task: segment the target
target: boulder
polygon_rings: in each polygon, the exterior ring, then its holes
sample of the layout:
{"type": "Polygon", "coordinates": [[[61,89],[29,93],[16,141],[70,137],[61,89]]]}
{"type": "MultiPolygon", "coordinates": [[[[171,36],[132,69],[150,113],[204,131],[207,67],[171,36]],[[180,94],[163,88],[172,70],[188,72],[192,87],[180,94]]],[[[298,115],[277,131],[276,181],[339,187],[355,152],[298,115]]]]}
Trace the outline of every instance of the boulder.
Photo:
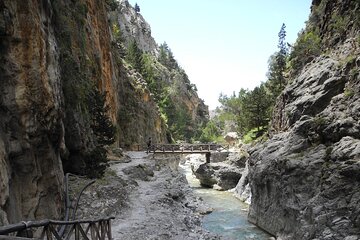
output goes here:
{"type": "Polygon", "coordinates": [[[137,164],[139,165],[131,166],[127,167],[122,170],[125,174],[131,177],[131,179],[137,180],[150,181],[151,179],[154,175],[153,167],[147,164],[137,164]]]}
{"type": "Polygon", "coordinates": [[[192,170],[194,174],[199,180],[201,185],[208,187],[213,187],[218,190],[228,190],[234,188],[238,182],[241,177],[242,169],[229,165],[225,163],[205,163],[200,165],[196,168],[192,165],[192,170]]]}
{"type": "Polygon", "coordinates": [[[230,145],[234,145],[239,138],[237,132],[228,132],[224,137],[225,141],[230,145]]]}
{"type": "Polygon", "coordinates": [[[213,163],[222,162],[226,161],[229,155],[229,153],[227,152],[212,152],[210,157],[210,161],[213,163]]]}
{"type": "Polygon", "coordinates": [[[238,198],[242,201],[248,204],[252,203],[251,202],[251,190],[248,177],[249,169],[248,165],[248,161],[247,160],[246,165],[244,171],[243,170],[242,175],[234,190],[234,196],[238,198]]]}

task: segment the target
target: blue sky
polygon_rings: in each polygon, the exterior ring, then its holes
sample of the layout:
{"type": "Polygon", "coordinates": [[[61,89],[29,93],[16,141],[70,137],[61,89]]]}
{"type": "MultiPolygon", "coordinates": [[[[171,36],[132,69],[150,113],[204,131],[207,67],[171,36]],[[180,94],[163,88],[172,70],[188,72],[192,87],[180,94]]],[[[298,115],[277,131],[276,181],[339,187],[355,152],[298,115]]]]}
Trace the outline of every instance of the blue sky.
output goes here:
{"type": "Polygon", "coordinates": [[[191,82],[196,84],[200,98],[204,99],[211,110],[220,105],[217,100],[221,92],[228,95],[238,92],[241,88],[252,89],[266,79],[266,74],[270,55],[277,51],[278,35],[282,22],[286,24],[287,37],[286,41],[292,44],[296,39],[298,33],[304,26],[310,12],[311,0],[128,0],[133,7],[137,3],[140,7],[140,12],[151,27],[152,35],[159,44],[166,42],[174,54],[175,58],[188,75],[191,82]]]}

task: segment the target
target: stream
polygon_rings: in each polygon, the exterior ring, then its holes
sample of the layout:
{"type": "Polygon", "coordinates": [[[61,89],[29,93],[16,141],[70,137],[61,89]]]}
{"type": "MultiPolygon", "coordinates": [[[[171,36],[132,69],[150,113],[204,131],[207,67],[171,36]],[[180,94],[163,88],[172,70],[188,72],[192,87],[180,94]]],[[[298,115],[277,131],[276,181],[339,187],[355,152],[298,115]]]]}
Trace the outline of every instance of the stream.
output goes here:
{"type": "Polygon", "coordinates": [[[192,173],[190,163],[188,162],[179,166],[183,169],[190,187],[192,187],[196,195],[202,198],[213,210],[213,212],[205,216],[203,220],[203,227],[210,232],[218,234],[225,239],[242,240],[269,240],[271,236],[247,221],[248,205],[242,202],[232,195],[234,193],[223,191],[219,191],[209,188],[201,187],[199,182],[192,173]]]}

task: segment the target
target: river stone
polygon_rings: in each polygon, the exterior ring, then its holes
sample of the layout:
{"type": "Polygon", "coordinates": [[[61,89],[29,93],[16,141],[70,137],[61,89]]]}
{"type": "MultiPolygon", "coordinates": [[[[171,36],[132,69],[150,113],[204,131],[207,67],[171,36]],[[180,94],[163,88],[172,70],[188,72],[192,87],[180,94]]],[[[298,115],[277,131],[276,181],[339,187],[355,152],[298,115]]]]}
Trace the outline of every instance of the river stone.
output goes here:
{"type": "Polygon", "coordinates": [[[151,165],[147,164],[138,164],[138,165],[125,168],[122,170],[125,174],[129,176],[133,179],[136,179],[146,181],[150,181],[151,179],[154,175],[153,167],[151,165]]]}
{"type": "Polygon", "coordinates": [[[228,190],[234,188],[237,184],[240,178],[241,178],[241,174],[243,169],[238,168],[225,163],[205,163],[198,166],[198,168],[192,167],[193,172],[195,176],[199,179],[201,185],[208,187],[213,187],[218,190],[228,190]]]}
{"type": "Polygon", "coordinates": [[[229,155],[229,153],[227,152],[212,152],[211,155],[210,161],[213,163],[222,162],[226,161],[229,155]]]}

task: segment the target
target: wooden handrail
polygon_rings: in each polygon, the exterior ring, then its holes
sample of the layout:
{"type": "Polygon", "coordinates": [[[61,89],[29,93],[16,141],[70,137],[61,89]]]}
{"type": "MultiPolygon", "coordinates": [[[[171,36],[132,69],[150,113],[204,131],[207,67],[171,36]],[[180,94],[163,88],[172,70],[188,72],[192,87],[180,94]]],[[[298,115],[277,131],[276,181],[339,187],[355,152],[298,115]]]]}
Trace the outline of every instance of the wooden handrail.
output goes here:
{"type": "Polygon", "coordinates": [[[0,227],[0,235],[5,235],[16,232],[20,232],[30,228],[35,228],[44,227],[40,239],[45,239],[45,235],[47,239],[52,239],[52,235],[57,240],[69,239],[74,231],[76,240],[80,239],[80,235],[85,239],[100,240],[111,239],[111,220],[116,218],[111,216],[112,217],[103,218],[92,220],[78,220],[68,221],[50,220],[32,221],[22,222],[5,226],[0,227]],[[64,238],[60,236],[54,225],[70,225],[72,226],[67,236],[64,238]],[[82,227],[81,224],[89,224],[85,231],[82,227]],[[91,231],[91,239],[86,235],[91,231]]]}
{"type": "Polygon", "coordinates": [[[154,144],[146,151],[150,152],[157,153],[161,152],[164,153],[174,152],[172,153],[177,153],[176,151],[185,153],[198,152],[202,152],[207,153],[205,152],[215,151],[220,152],[224,150],[227,151],[229,150],[229,146],[227,145],[213,144],[154,144]]]}

